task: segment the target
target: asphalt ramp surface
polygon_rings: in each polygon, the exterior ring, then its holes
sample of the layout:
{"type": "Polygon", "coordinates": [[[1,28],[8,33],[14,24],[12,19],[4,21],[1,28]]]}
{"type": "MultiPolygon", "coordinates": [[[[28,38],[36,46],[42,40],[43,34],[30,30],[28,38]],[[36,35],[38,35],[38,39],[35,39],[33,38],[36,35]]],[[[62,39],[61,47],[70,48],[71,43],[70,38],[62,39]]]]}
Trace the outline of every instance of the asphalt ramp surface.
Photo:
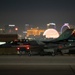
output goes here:
{"type": "Polygon", "coordinates": [[[24,65],[0,65],[0,75],[75,75],[75,65],[26,65],[28,66],[24,65]]]}

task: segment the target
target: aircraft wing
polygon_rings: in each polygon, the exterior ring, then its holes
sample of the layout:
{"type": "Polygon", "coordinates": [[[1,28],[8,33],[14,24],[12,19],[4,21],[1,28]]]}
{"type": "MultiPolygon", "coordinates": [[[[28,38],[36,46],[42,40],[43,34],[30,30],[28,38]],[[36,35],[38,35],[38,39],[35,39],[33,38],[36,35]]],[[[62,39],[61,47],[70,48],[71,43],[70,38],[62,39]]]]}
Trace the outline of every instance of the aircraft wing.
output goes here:
{"type": "Polygon", "coordinates": [[[47,40],[42,42],[46,43],[44,44],[52,43],[56,43],[57,44],[62,43],[66,43],[68,39],[72,38],[72,35],[75,30],[73,29],[69,29],[65,30],[58,38],[52,40],[48,40],[47,42],[47,40]]]}

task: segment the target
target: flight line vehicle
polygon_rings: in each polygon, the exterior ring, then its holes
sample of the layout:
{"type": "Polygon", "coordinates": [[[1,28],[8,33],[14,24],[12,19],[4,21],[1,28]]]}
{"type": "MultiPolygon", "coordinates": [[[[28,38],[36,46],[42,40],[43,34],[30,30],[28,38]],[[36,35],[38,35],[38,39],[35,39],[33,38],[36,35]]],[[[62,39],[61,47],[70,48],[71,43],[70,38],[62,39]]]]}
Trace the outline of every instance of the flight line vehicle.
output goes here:
{"type": "Polygon", "coordinates": [[[43,43],[35,40],[24,39],[26,40],[21,44],[17,46],[17,54],[22,55],[22,54],[26,54],[30,56],[34,54],[41,54],[42,50],[43,52],[44,44],[43,43]]]}
{"type": "Polygon", "coordinates": [[[48,40],[42,42],[45,43],[44,49],[44,53],[47,53],[53,55],[62,54],[60,55],[67,54],[75,54],[75,30],[73,29],[69,29],[65,30],[58,38],[48,41],[50,40],[46,41],[48,40]]]}

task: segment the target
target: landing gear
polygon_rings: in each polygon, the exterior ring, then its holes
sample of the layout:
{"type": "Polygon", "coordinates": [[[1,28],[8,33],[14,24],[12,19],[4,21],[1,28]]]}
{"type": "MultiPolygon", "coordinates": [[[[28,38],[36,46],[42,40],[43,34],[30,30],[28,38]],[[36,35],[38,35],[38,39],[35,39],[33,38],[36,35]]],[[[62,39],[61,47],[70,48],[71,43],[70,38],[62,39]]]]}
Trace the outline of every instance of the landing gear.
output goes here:
{"type": "Polygon", "coordinates": [[[28,56],[31,56],[32,54],[32,52],[30,50],[28,53],[28,56]]]}
{"type": "Polygon", "coordinates": [[[52,56],[55,56],[55,52],[52,52],[52,56]]]}

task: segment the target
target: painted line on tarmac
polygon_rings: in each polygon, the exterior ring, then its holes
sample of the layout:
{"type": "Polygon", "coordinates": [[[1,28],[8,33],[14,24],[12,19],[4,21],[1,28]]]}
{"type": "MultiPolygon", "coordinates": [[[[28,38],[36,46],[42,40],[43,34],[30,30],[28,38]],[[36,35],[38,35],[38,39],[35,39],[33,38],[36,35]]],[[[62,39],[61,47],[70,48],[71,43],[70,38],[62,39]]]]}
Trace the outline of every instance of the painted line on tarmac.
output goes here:
{"type": "Polygon", "coordinates": [[[0,65],[75,65],[75,63],[0,63],[0,65]]]}

